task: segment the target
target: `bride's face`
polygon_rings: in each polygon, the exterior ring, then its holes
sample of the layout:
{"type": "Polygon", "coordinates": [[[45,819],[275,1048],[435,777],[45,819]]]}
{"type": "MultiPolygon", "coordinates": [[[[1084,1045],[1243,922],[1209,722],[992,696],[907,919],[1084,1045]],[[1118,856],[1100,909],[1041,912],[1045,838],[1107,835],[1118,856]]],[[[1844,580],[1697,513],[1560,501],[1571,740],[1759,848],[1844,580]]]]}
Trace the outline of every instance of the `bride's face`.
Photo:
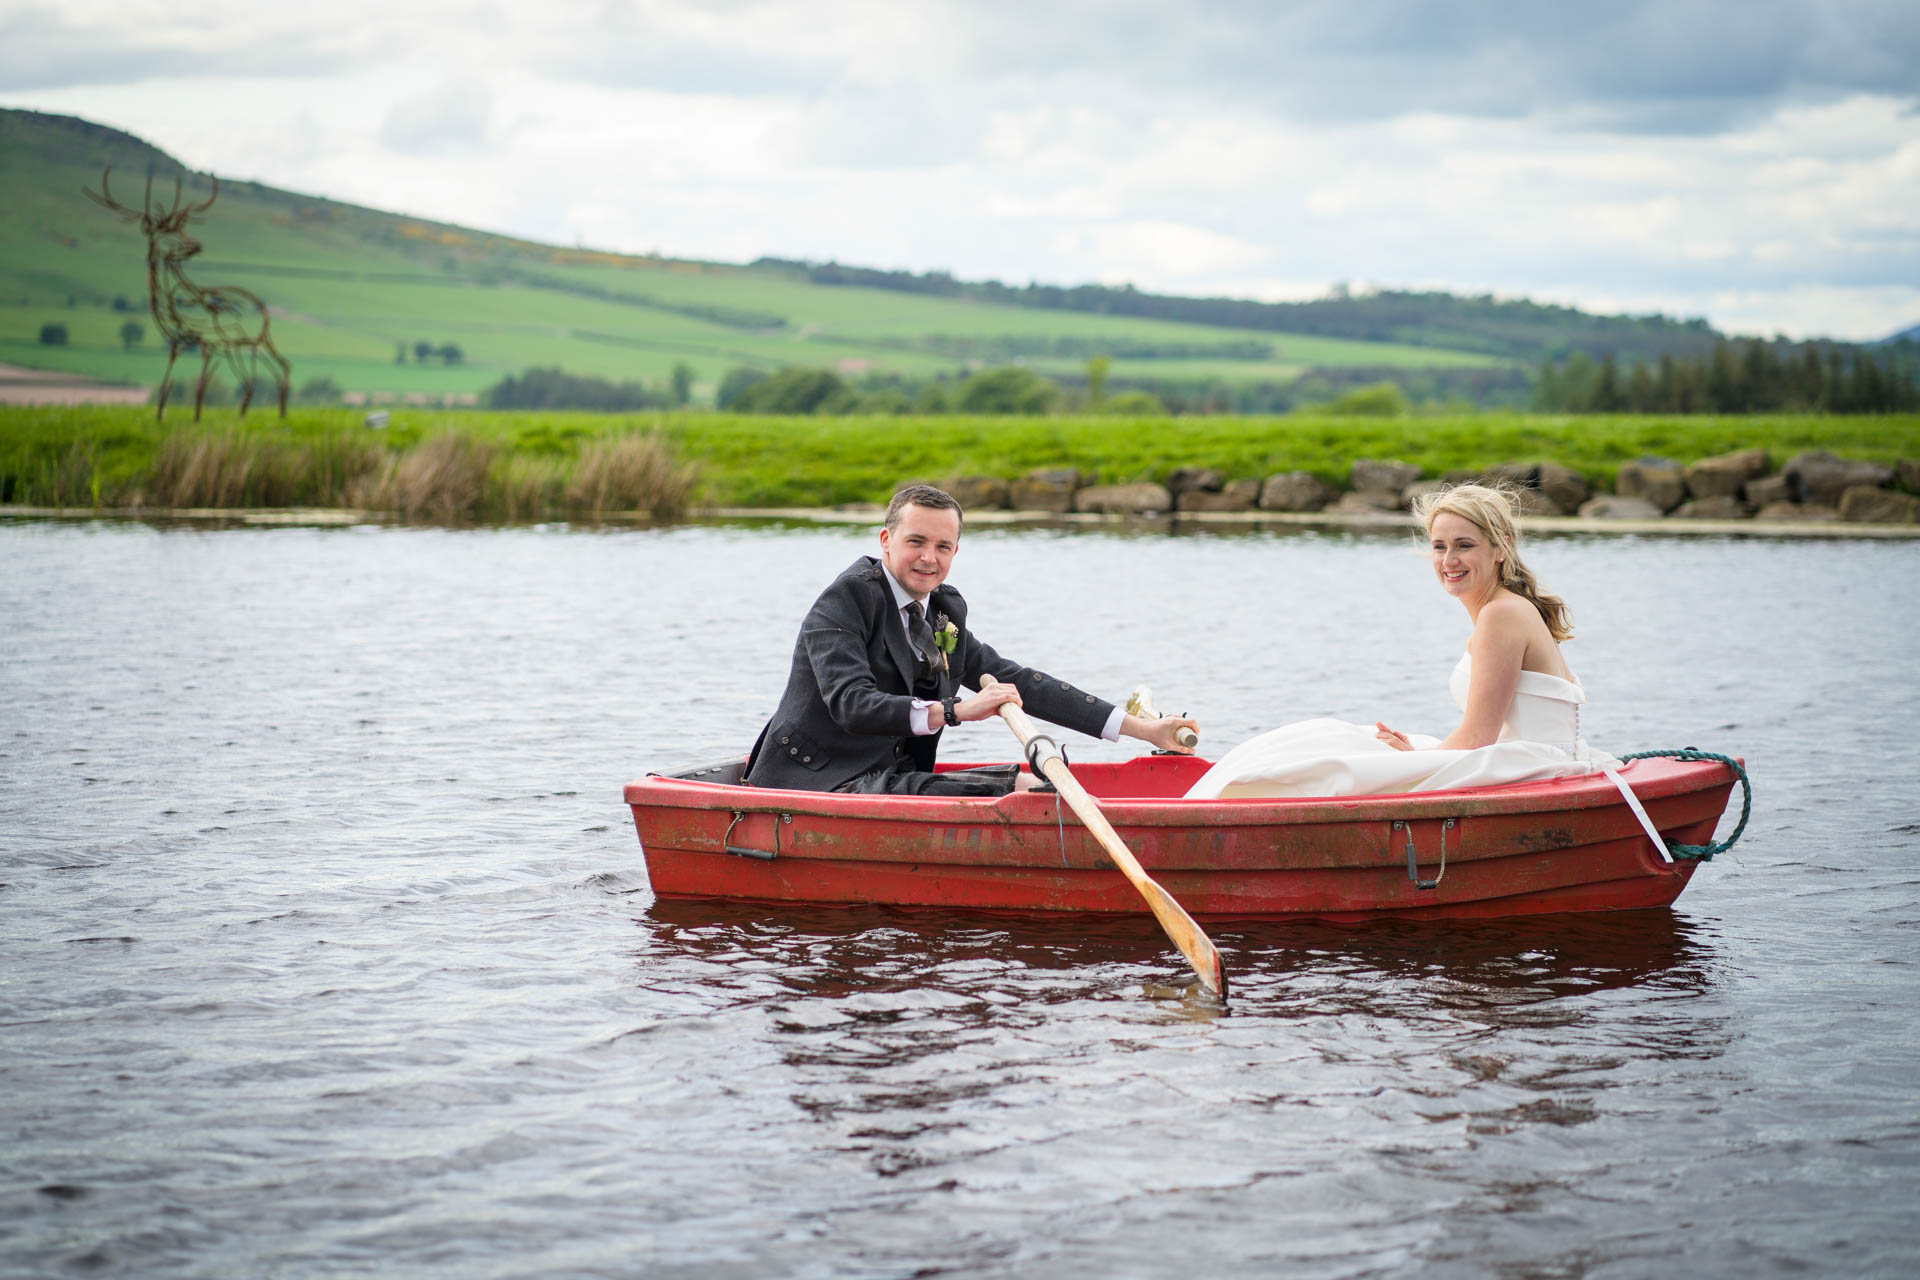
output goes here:
{"type": "Polygon", "coordinates": [[[1465,602],[1490,598],[1500,583],[1500,562],[1505,557],[1482,530],[1470,520],[1450,512],[1443,512],[1434,518],[1429,528],[1433,566],[1440,583],[1448,594],[1465,602]]]}

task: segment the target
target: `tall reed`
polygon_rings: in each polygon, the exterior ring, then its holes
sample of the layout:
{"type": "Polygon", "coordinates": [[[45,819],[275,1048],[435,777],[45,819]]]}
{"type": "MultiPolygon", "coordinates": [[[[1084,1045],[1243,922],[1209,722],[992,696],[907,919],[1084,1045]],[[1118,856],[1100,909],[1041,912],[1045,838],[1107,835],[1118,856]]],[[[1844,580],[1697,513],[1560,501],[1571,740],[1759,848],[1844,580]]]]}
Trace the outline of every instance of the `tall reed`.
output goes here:
{"type": "Polygon", "coordinates": [[[403,518],[454,522],[478,516],[488,492],[488,475],[497,447],[464,433],[451,431],[429,438],[405,453],[388,459],[376,472],[348,488],[349,505],[398,512],[403,518]]]}
{"type": "Polygon", "coordinates": [[[375,471],[382,453],[377,444],[338,433],[300,442],[280,434],[182,429],[171,432],[158,443],[144,489],[144,504],[172,508],[270,507],[296,505],[338,506],[352,482],[375,471]]]}
{"type": "Polygon", "coordinates": [[[675,515],[684,510],[699,478],[697,465],[679,462],[669,442],[658,432],[628,434],[584,447],[565,493],[566,502],[574,509],[595,512],[619,512],[645,510],[657,516],[675,515]]]}

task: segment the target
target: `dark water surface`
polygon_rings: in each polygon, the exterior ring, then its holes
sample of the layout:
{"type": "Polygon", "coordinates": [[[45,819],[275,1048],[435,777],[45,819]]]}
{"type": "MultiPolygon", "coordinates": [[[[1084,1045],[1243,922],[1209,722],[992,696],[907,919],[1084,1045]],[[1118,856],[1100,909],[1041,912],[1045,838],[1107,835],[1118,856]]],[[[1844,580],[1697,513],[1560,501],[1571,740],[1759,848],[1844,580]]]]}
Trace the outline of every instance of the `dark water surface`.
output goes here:
{"type": "MultiPolygon", "coordinates": [[[[797,619],[818,588],[872,541],[867,531],[732,527],[624,531],[212,530],[17,522],[0,529],[0,1274],[45,1276],[1394,1276],[1903,1275],[1920,1255],[1920,752],[1920,543],[1542,538],[1531,558],[1582,626],[1567,656],[1592,693],[1586,736],[1613,752],[1692,745],[1747,756],[1758,791],[1750,835],[1699,874],[1673,911],[1449,926],[1243,926],[1217,931],[1235,986],[1228,1014],[1195,1000],[1150,917],[1109,922],[655,903],[619,787],[646,769],[745,747],[780,688],[797,619]]],[[[981,633],[1005,651],[1117,697],[1144,680],[1165,707],[1197,714],[1211,752],[1271,724],[1326,713],[1444,733],[1465,619],[1402,536],[1187,536],[973,531],[954,571],[981,633]]],[[[1011,740],[997,723],[964,728],[949,756],[1007,759],[1011,740]]]]}

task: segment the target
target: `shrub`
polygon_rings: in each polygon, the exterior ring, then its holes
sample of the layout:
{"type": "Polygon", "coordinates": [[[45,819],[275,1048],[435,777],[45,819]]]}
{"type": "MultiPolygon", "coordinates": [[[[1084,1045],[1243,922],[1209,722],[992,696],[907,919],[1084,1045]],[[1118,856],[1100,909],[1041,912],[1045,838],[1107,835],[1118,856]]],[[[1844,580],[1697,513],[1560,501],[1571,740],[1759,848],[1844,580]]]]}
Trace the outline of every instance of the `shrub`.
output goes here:
{"type": "Polygon", "coordinates": [[[1323,408],[1322,412],[1344,416],[1400,417],[1409,414],[1411,407],[1405,394],[1397,384],[1390,382],[1381,382],[1345,393],[1323,408]]]}
{"type": "Polygon", "coordinates": [[[40,344],[52,346],[64,346],[69,344],[69,332],[66,324],[55,322],[45,323],[40,329],[38,339],[40,344]]]}
{"type": "Polygon", "coordinates": [[[1108,415],[1149,416],[1164,416],[1168,413],[1165,403],[1150,391],[1135,388],[1102,400],[1096,405],[1095,412],[1108,415]]]}

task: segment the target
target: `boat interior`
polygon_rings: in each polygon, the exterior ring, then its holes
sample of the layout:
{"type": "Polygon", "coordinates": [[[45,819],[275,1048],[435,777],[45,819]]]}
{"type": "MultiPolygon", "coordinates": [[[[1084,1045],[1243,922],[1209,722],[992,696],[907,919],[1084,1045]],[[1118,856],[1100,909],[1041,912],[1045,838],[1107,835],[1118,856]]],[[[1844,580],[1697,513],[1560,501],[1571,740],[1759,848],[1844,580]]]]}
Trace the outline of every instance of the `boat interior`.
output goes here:
{"type": "MultiPolygon", "coordinates": [[[[1073,775],[1090,794],[1100,797],[1125,798],[1179,798],[1210,766],[1210,761],[1194,756],[1155,753],[1121,761],[1106,761],[1071,764],[1073,775]]],[[[743,786],[744,757],[704,763],[670,771],[658,771],[659,777],[724,786],[743,786]]],[[[941,772],[993,763],[994,762],[942,762],[935,767],[941,772]]]]}

